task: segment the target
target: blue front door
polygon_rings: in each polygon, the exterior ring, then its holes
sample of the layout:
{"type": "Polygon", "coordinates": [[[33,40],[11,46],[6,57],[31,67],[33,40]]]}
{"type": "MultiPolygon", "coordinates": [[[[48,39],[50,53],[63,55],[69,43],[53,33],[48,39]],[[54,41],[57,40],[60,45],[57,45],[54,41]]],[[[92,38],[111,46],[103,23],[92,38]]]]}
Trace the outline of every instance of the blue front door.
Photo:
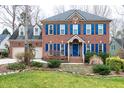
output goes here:
{"type": "Polygon", "coordinates": [[[73,56],[79,56],[79,45],[77,44],[73,44],[73,51],[72,49],[73,53],[73,56]]]}

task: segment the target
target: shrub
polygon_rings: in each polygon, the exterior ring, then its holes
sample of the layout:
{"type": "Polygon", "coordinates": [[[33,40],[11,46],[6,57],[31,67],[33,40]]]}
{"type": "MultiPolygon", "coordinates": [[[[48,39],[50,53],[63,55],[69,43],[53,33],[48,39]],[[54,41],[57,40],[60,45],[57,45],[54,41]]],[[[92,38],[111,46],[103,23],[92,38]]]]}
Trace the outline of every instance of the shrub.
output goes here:
{"type": "Polygon", "coordinates": [[[8,69],[15,70],[21,70],[26,68],[26,65],[21,63],[11,63],[13,64],[8,64],[8,69]]]}
{"type": "Polygon", "coordinates": [[[88,63],[90,62],[90,58],[94,55],[96,55],[96,53],[91,52],[87,52],[85,55],[85,62],[88,63]]]}
{"type": "Polygon", "coordinates": [[[42,67],[44,65],[42,63],[34,61],[32,61],[31,64],[31,66],[38,67],[42,67]]]}
{"type": "Polygon", "coordinates": [[[120,57],[110,57],[106,59],[106,63],[110,68],[111,70],[115,70],[117,73],[122,69],[124,68],[124,60],[119,58],[120,57]]]}
{"type": "Polygon", "coordinates": [[[101,52],[97,55],[101,57],[104,64],[106,64],[105,61],[106,63],[106,58],[107,58],[111,55],[104,53],[101,52]]]}
{"type": "Polygon", "coordinates": [[[48,66],[51,68],[56,68],[60,66],[61,62],[60,60],[49,60],[48,62],[48,66]]]}
{"type": "Polygon", "coordinates": [[[2,52],[2,57],[5,58],[3,57],[8,57],[8,52],[9,51],[5,50],[2,52]]]}
{"type": "Polygon", "coordinates": [[[93,72],[95,73],[99,73],[101,75],[108,75],[110,72],[110,70],[108,66],[106,65],[94,65],[93,68],[93,72]]]}

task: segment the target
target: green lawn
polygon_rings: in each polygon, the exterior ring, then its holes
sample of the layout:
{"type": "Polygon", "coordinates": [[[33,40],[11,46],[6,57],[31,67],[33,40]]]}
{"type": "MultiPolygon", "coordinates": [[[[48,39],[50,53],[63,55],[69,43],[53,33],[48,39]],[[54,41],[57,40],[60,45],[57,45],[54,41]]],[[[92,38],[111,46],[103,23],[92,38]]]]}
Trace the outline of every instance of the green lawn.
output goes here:
{"type": "Polygon", "coordinates": [[[113,77],[93,76],[95,77],[91,76],[87,76],[75,75],[67,73],[61,72],[49,72],[43,71],[45,72],[41,71],[31,71],[29,72],[23,72],[15,74],[8,75],[4,76],[0,76],[0,87],[13,87],[24,88],[22,87],[27,88],[27,87],[34,88],[45,88],[47,87],[52,88],[50,87],[54,88],[58,87],[73,88],[73,87],[76,88],[83,87],[81,88],[90,87],[88,88],[94,87],[92,88],[99,87],[124,87],[124,77],[113,77]]]}

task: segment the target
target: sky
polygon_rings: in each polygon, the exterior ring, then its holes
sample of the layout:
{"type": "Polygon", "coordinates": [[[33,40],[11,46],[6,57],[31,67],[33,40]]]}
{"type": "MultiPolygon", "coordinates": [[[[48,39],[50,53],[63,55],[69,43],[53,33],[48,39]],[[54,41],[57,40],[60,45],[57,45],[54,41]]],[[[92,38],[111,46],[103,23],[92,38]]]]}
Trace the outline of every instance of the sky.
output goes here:
{"type": "MultiPolygon", "coordinates": [[[[119,18],[123,17],[119,15],[116,11],[116,9],[120,12],[118,13],[123,13],[124,15],[124,11],[122,11],[123,9],[119,6],[122,4],[123,0],[34,0],[30,0],[30,3],[29,0],[6,0],[6,2],[2,0],[0,0],[0,4],[3,5],[28,5],[26,4],[31,5],[36,5],[40,6],[40,7],[45,15],[46,17],[53,16],[54,14],[53,10],[55,6],[64,5],[66,9],[67,10],[68,10],[70,5],[109,5],[112,9],[112,15],[111,19],[115,18],[119,18]],[[118,2],[120,1],[120,3],[118,2]]],[[[0,25],[0,34],[4,28],[7,28],[1,24],[0,25]]]]}

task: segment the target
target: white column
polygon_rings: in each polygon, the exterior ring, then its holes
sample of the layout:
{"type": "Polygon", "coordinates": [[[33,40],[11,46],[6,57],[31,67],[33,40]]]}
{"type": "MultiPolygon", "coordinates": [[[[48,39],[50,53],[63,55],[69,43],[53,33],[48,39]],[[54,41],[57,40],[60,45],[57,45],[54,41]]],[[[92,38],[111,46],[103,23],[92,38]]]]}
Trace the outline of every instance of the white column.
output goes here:
{"type": "Polygon", "coordinates": [[[83,48],[84,44],[83,46],[84,43],[82,41],[82,53],[83,63],[85,61],[84,56],[84,46],[83,48]]]}
{"type": "Polygon", "coordinates": [[[70,51],[70,47],[69,49],[70,45],[69,47],[69,41],[68,44],[68,61],[69,63],[70,51]]]}

